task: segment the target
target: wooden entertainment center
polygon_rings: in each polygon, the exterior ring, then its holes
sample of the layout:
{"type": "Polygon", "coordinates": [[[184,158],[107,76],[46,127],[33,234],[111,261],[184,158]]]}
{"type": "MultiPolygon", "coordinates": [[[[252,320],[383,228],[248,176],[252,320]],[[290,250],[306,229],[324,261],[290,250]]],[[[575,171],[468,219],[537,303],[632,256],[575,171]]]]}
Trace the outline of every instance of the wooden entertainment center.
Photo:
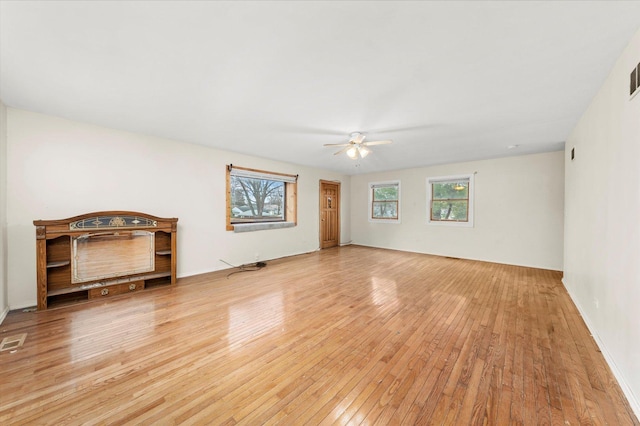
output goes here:
{"type": "Polygon", "coordinates": [[[38,310],[43,310],[53,306],[137,291],[162,284],[176,284],[177,218],[161,218],[142,213],[126,211],[106,211],[85,214],[66,219],[54,220],[35,220],[37,259],[37,296],[38,310]]]}

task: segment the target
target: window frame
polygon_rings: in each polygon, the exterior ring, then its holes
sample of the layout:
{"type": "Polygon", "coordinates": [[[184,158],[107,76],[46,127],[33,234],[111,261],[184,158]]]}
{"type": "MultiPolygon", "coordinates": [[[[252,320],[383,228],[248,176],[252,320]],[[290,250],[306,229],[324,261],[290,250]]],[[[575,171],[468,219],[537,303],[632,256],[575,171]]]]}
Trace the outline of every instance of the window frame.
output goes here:
{"type": "Polygon", "coordinates": [[[401,222],[401,180],[392,180],[394,181],[370,182],[368,185],[369,196],[368,203],[368,221],[374,223],[392,223],[396,224],[401,222]],[[376,187],[384,187],[387,186],[397,186],[397,198],[395,201],[396,205],[397,217],[389,218],[379,218],[373,217],[374,198],[373,194],[376,187]]]}
{"type": "Polygon", "coordinates": [[[242,167],[235,166],[230,164],[226,166],[226,230],[239,232],[239,228],[248,227],[252,230],[268,229],[297,226],[297,183],[298,175],[287,174],[242,167]],[[284,183],[284,220],[270,220],[236,223],[232,223],[232,217],[231,212],[232,206],[231,183],[231,176],[237,174],[243,177],[261,179],[267,180],[280,181],[284,183]]]}
{"type": "Polygon", "coordinates": [[[474,213],[475,173],[471,174],[466,174],[445,176],[427,177],[426,181],[427,191],[427,222],[429,225],[462,227],[474,227],[474,213]],[[433,199],[433,183],[458,182],[468,180],[467,218],[467,221],[447,220],[432,220],[432,211],[433,201],[440,201],[446,199],[433,199]]]}

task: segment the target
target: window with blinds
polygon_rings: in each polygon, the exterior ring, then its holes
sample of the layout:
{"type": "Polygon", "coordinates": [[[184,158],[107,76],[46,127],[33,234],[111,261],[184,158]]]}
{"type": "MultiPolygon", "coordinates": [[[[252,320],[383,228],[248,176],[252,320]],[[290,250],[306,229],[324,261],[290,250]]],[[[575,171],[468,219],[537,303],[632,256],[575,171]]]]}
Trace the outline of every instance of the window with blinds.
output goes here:
{"type": "Polygon", "coordinates": [[[433,177],[427,179],[428,195],[429,223],[452,223],[463,224],[469,226],[473,226],[473,175],[460,175],[462,176],[433,177]]]}
{"type": "Polygon", "coordinates": [[[369,183],[370,199],[370,210],[369,221],[394,222],[398,222],[400,217],[399,212],[400,208],[399,204],[400,198],[400,181],[395,181],[391,182],[369,183]]]}

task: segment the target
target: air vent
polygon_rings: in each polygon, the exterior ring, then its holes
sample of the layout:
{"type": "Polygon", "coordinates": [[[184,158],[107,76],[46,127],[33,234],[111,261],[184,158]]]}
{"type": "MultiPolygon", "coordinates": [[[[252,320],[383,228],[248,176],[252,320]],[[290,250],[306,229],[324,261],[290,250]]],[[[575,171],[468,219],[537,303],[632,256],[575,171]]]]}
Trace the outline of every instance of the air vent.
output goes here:
{"type": "Polygon", "coordinates": [[[633,97],[639,90],[640,92],[640,62],[635,69],[631,72],[630,77],[630,96],[633,97]]]}
{"type": "Polygon", "coordinates": [[[0,352],[19,348],[23,345],[27,335],[28,334],[24,333],[19,335],[14,336],[6,337],[0,343],[0,352]]]}

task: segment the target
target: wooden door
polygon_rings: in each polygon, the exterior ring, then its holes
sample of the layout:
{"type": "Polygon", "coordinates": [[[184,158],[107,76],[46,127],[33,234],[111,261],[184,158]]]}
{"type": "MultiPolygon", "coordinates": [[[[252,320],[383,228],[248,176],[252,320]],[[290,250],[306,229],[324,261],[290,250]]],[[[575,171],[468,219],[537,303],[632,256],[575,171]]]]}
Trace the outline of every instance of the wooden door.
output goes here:
{"type": "Polygon", "coordinates": [[[339,245],[340,227],[339,201],[340,199],[340,183],[320,180],[320,248],[322,249],[339,245]]]}

